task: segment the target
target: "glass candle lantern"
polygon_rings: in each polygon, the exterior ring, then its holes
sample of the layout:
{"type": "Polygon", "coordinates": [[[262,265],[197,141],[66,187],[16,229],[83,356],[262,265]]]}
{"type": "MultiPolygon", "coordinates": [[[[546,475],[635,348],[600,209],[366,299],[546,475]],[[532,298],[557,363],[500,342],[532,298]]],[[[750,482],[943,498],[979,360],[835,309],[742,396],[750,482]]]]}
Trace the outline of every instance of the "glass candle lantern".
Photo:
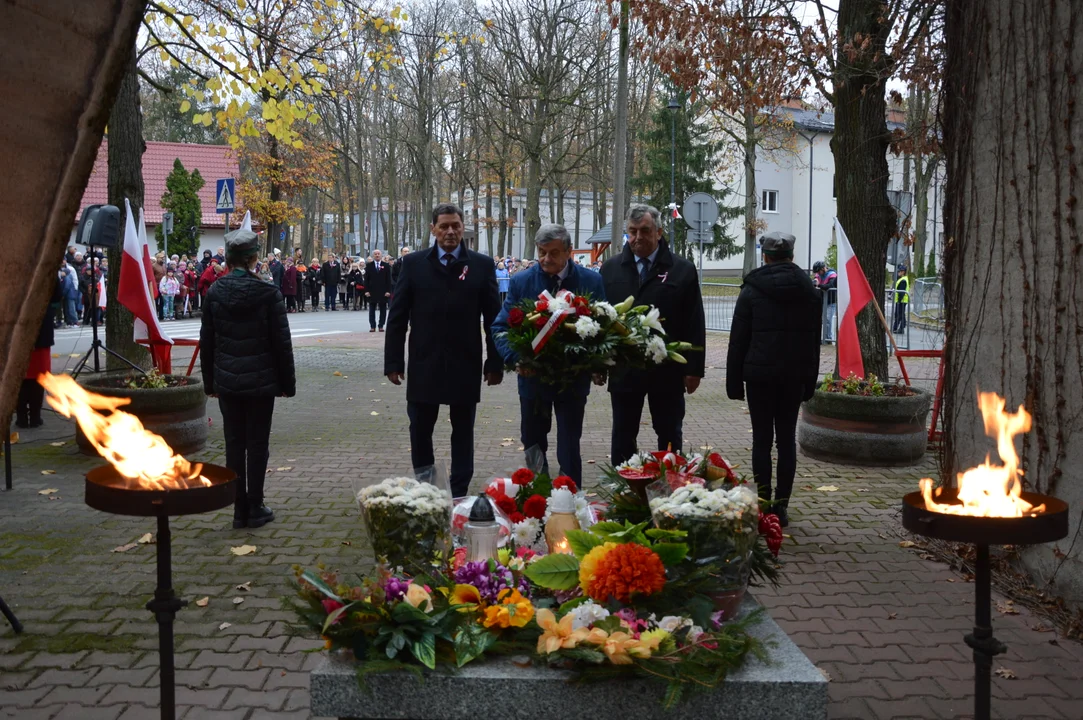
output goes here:
{"type": "Polygon", "coordinates": [[[500,526],[496,519],[489,497],[484,493],[480,493],[471,507],[468,520],[464,527],[467,546],[467,562],[473,562],[485,561],[497,558],[500,526]]]}
{"type": "Polygon", "coordinates": [[[571,554],[572,552],[566,537],[567,530],[580,530],[579,522],[575,513],[575,499],[572,493],[566,489],[556,489],[551,492],[550,503],[550,516],[545,527],[545,535],[548,548],[550,553],[558,553],[571,554]]]}

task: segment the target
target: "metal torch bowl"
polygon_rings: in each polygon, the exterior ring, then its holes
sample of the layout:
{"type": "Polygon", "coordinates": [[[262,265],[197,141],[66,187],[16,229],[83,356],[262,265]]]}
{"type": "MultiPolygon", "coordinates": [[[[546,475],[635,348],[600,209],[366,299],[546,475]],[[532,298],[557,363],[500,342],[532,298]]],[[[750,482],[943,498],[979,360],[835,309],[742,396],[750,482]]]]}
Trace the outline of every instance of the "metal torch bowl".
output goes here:
{"type": "MultiPolygon", "coordinates": [[[[1069,527],[1068,504],[1057,498],[1034,493],[1022,493],[1021,498],[1034,506],[1045,505],[1044,511],[1033,516],[1019,517],[985,517],[947,514],[927,509],[921,492],[913,492],[903,496],[902,523],[907,530],[931,538],[982,545],[1006,545],[1039,544],[1067,537],[1069,527]]],[[[933,498],[940,504],[959,504],[957,488],[944,488],[939,496],[933,498]]]]}
{"type": "Polygon", "coordinates": [[[85,501],[88,506],[108,513],[133,516],[174,516],[205,513],[226,507],[234,503],[236,474],[228,468],[211,464],[203,464],[202,475],[212,482],[210,486],[196,485],[185,489],[155,490],[129,487],[132,482],[122,476],[111,466],[102,466],[89,471],[85,477],[85,501]]]}

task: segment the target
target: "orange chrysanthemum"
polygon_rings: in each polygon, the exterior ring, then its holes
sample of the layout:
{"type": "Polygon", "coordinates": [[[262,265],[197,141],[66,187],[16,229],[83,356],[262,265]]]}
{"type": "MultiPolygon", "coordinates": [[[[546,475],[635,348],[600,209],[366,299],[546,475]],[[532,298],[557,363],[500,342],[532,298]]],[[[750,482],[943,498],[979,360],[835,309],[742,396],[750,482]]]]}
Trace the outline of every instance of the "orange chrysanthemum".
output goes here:
{"type": "Polygon", "coordinates": [[[615,546],[601,557],[595,566],[590,584],[586,589],[589,596],[597,602],[606,603],[611,597],[622,603],[629,603],[633,594],[649,595],[660,591],[665,583],[665,569],[660,557],[652,550],[644,546],[633,543],[626,543],[615,546]]]}

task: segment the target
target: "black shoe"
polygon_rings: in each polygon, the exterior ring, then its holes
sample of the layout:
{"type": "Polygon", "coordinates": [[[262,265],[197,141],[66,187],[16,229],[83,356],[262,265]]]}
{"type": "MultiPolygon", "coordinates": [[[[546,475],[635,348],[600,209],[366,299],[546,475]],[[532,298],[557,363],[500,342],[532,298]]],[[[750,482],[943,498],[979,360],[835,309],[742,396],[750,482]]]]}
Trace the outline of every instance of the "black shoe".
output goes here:
{"type": "Polygon", "coordinates": [[[246,505],[235,505],[233,524],[233,529],[242,529],[248,527],[248,510],[246,505]]]}
{"type": "Polygon", "coordinates": [[[44,423],[41,417],[31,418],[29,422],[29,428],[35,428],[43,426],[44,423]]]}
{"type": "Polygon", "coordinates": [[[258,528],[274,520],[274,512],[260,501],[257,503],[250,503],[249,508],[247,526],[249,528],[258,528]]]}
{"type": "Polygon", "coordinates": [[[779,519],[780,525],[784,528],[789,525],[787,509],[787,505],[788,501],[775,502],[771,507],[771,513],[776,515],[779,519]]]}
{"type": "Polygon", "coordinates": [[[26,429],[30,427],[29,419],[18,418],[15,423],[16,427],[22,429],[26,429]]]}

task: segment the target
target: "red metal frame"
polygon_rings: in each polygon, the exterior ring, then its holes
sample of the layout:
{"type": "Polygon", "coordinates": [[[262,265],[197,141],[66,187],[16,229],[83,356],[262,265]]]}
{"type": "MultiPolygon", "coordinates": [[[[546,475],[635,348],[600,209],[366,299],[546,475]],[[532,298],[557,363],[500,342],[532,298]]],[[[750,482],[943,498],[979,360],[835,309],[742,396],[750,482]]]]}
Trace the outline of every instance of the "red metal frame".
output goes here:
{"type": "Polygon", "coordinates": [[[896,350],[896,356],[899,362],[904,381],[908,386],[910,382],[903,360],[904,357],[919,358],[940,358],[938,374],[928,438],[930,442],[939,442],[942,433],[936,429],[941,410],[943,382],[944,355],[942,350],[896,350]]]}
{"type": "Polygon", "coordinates": [[[200,343],[198,339],[175,339],[172,344],[166,343],[153,343],[148,339],[140,339],[136,341],[151,350],[155,365],[159,372],[163,374],[172,374],[171,355],[171,349],[175,346],[191,347],[195,348],[185,376],[191,376],[200,351],[200,343]]]}

